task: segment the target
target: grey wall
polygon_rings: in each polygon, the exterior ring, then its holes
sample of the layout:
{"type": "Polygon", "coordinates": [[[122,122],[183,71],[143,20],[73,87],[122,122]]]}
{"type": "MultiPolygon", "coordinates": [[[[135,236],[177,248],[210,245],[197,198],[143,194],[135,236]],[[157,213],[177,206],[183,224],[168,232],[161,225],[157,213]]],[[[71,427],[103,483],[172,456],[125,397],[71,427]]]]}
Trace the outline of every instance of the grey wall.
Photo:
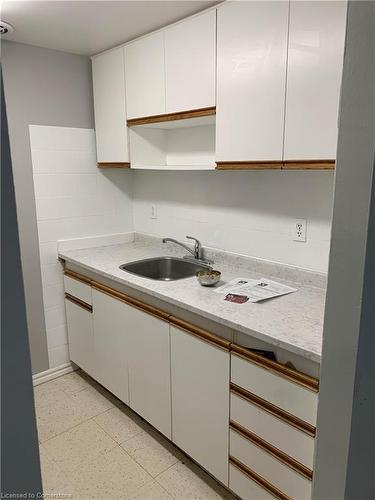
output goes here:
{"type": "Polygon", "coordinates": [[[27,316],[33,374],[49,369],[43,309],[41,280],[31,158],[28,124],[90,128],[94,128],[91,71],[91,65],[88,57],[21,44],[9,42],[1,42],[3,72],[14,180],[25,292],[27,316]]]}
{"type": "Polygon", "coordinates": [[[355,499],[365,500],[375,498],[374,458],[375,420],[374,359],[375,321],[374,317],[375,291],[374,253],[375,223],[375,194],[374,169],[375,147],[375,62],[374,58],[375,36],[375,2],[350,1],[348,5],[347,34],[343,74],[336,175],[331,247],[324,329],[317,430],[316,457],[314,472],[314,499],[329,500],[355,499]]]}

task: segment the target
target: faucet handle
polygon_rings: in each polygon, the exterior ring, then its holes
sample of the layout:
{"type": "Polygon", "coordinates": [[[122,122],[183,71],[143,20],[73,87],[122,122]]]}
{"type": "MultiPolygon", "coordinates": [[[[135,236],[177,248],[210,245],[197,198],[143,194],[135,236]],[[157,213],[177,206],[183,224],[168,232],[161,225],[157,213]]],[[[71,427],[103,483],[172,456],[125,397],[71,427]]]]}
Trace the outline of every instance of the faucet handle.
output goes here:
{"type": "Polygon", "coordinates": [[[195,255],[197,259],[201,259],[202,257],[201,245],[200,241],[196,238],[191,236],[186,236],[187,239],[191,239],[191,240],[195,241],[195,255]]]}

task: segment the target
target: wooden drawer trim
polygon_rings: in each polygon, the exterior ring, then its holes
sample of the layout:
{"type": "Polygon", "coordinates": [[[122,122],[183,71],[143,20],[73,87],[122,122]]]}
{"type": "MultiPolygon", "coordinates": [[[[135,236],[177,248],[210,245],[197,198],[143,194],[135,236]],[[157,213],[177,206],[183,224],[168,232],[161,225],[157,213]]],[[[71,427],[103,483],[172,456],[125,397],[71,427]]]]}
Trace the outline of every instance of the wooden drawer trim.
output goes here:
{"type": "Polygon", "coordinates": [[[82,300],[67,293],[65,293],[65,299],[73,303],[92,313],[93,309],[92,306],[83,301],[82,300]]]}
{"type": "Polygon", "coordinates": [[[250,431],[239,424],[231,420],[230,423],[230,429],[240,434],[240,435],[271,455],[278,460],[306,478],[311,481],[313,476],[313,472],[307,467],[274,446],[250,431]]]}
{"type": "Polygon", "coordinates": [[[273,485],[265,479],[253,471],[241,462],[234,457],[229,456],[229,463],[235,467],[250,479],[255,482],[264,489],[276,498],[280,500],[293,500],[286,495],[273,485]]]}
{"type": "Polygon", "coordinates": [[[278,170],[282,169],[283,164],[282,161],[220,161],[216,163],[216,170],[270,170],[274,169],[278,170]]]}
{"type": "Polygon", "coordinates": [[[231,347],[235,354],[255,364],[295,383],[314,392],[319,392],[319,380],[278,363],[270,360],[247,349],[236,344],[232,343],[231,347]]]}
{"type": "Polygon", "coordinates": [[[137,299],[131,297],[123,293],[95,281],[92,281],[91,284],[93,289],[95,289],[105,294],[121,301],[136,308],[165,321],[169,321],[169,314],[153,306],[147,304],[137,299]]]}
{"type": "Polygon", "coordinates": [[[273,416],[292,426],[298,430],[303,432],[311,437],[315,438],[316,432],[316,428],[312,425],[302,420],[290,413],[278,407],[258,396],[240,387],[231,382],[230,387],[232,393],[240,397],[250,403],[269,413],[273,416]]]}
{"type": "Polygon", "coordinates": [[[127,121],[127,125],[128,127],[147,124],[166,122],[187,119],[207,116],[211,116],[216,114],[216,108],[214,105],[213,107],[209,107],[183,111],[142,117],[129,119],[127,121]]]}
{"type": "Polygon", "coordinates": [[[335,160],[329,159],[322,159],[320,160],[284,160],[283,165],[283,169],[302,170],[331,170],[335,169],[335,160]]]}
{"type": "Polygon", "coordinates": [[[91,285],[91,279],[87,277],[69,269],[65,269],[64,271],[64,275],[88,285],[91,285]]]}
{"type": "Polygon", "coordinates": [[[110,168],[121,168],[123,169],[130,168],[130,162],[98,162],[97,165],[98,168],[103,168],[101,169],[110,168]]]}
{"type": "Polygon", "coordinates": [[[230,350],[231,342],[203,329],[196,326],[186,321],[180,319],[170,315],[169,319],[170,323],[175,326],[201,339],[204,341],[219,347],[224,350],[228,351],[230,350]]]}

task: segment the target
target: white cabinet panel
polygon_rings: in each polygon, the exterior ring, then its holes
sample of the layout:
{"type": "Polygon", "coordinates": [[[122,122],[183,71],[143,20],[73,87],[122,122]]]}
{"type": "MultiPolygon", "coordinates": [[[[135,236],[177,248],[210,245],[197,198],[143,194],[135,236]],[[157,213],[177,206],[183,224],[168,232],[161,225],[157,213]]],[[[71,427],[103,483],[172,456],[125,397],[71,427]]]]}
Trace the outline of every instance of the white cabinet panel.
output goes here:
{"type": "Polygon", "coordinates": [[[131,338],[131,351],[129,361],[129,393],[130,405],[133,409],[167,437],[171,439],[171,407],[170,384],[170,336],[168,323],[132,307],[128,307],[128,312],[126,320],[126,326],[131,338]]]}
{"type": "Polygon", "coordinates": [[[313,159],[334,159],[336,155],[338,109],[341,80],[346,18],[346,1],[291,1],[290,8],[290,26],[288,60],[286,106],[285,141],[284,160],[313,159]]]}
{"type": "Polygon", "coordinates": [[[228,485],[228,436],[229,414],[229,352],[197,338],[171,325],[171,364],[173,441],[195,460],[224,484],[228,485]]]}
{"type": "Polygon", "coordinates": [[[94,343],[93,335],[92,314],[91,312],[65,298],[65,305],[67,322],[68,336],[70,359],[90,375],[95,376],[94,343]]]}
{"type": "Polygon", "coordinates": [[[126,117],[125,86],[124,61],[124,48],[119,48],[95,57],[92,61],[93,83],[96,140],[97,150],[97,158],[98,162],[129,162],[126,117]]]}
{"type": "Polygon", "coordinates": [[[166,100],[166,113],[215,106],[215,80],[216,38],[216,11],[212,10],[201,15],[180,23],[165,30],[166,100]]]}
{"type": "Polygon", "coordinates": [[[92,293],[91,286],[69,276],[64,275],[64,284],[65,292],[83,301],[87,304],[92,305],[92,293]]]}
{"type": "Polygon", "coordinates": [[[287,46],[288,18],[288,2],[284,1],[264,2],[253,1],[228,3],[217,10],[217,125],[216,147],[218,161],[251,161],[282,160],[287,46]]]}
{"type": "Polygon", "coordinates": [[[95,356],[96,365],[95,372],[95,378],[105,387],[125,403],[129,403],[128,378],[129,340],[129,330],[127,326],[128,310],[131,308],[122,302],[96,290],[93,290],[93,313],[95,356]]]}
{"type": "Polygon", "coordinates": [[[128,119],[139,117],[165,113],[165,72],[164,49],[164,32],[159,32],[136,41],[130,44],[125,47],[125,68],[127,112],[128,119]]]}

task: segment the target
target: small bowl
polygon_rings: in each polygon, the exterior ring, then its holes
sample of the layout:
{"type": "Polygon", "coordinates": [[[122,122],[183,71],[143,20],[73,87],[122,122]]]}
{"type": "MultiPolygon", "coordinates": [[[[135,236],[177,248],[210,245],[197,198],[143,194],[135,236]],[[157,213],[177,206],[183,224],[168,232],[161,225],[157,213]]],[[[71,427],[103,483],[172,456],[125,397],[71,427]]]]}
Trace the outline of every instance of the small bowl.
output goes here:
{"type": "Polygon", "coordinates": [[[208,270],[203,270],[197,271],[196,276],[199,283],[203,286],[212,286],[216,284],[220,281],[221,277],[221,272],[216,270],[206,269],[208,270]]]}

